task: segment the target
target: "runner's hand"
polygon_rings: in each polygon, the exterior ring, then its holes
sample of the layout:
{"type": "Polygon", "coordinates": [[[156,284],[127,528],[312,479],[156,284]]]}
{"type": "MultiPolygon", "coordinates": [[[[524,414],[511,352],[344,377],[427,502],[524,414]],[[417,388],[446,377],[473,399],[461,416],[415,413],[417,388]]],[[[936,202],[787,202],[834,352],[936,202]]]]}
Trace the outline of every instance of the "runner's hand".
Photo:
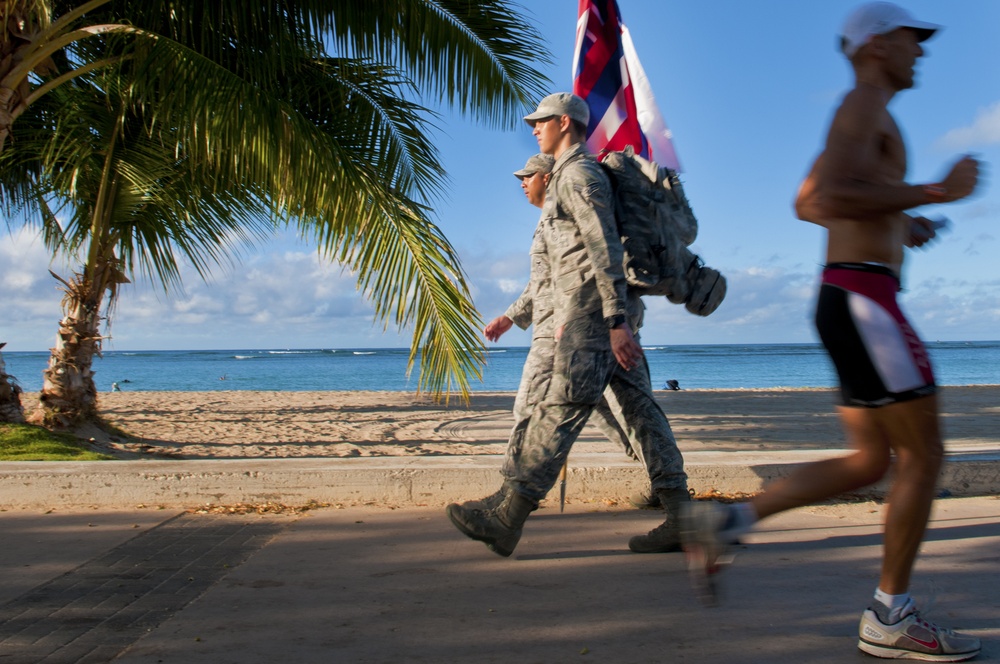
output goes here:
{"type": "Polygon", "coordinates": [[[953,165],[951,170],[941,183],[947,193],[945,201],[952,201],[964,198],[972,194],[979,181],[980,162],[970,155],[966,155],[953,165]]]}
{"type": "Polygon", "coordinates": [[[909,237],[905,243],[906,247],[917,248],[921,247],[937,236],[937,233],[933,223],[930,219],[922,216],[911,217],[909,237]]]}

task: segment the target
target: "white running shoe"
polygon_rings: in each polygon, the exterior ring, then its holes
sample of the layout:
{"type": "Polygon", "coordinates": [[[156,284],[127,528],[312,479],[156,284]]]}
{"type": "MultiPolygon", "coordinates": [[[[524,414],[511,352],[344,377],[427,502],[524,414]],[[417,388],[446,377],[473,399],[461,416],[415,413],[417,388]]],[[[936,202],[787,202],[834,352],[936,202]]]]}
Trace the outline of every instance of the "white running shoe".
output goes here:
{"type": "Polygon", "coordinates": [[[732,556],[726,555],[733,538],[727,536],[724,530],[730,515],[730,508],[723,504],[711,501],[692,501],[681,505],[680,520],[680,537],[687,559],[690,577],[696,592],[707,606],[715,606],[718,600],[717,576],[723,566],[731,562],[732,556]]]}
{"type": "Polygon", "coordinates": [[[879,658],[943,662],[957,662],[971,659],[979,654],[981,647],[979,638],[958,634],[921,618],[911,598],[904,609],[902,618],[894,624],[886,624],[883,620],[887,619],[890,610],[877,600],[864,612],[859,625],[859,650],[879,658]]]}

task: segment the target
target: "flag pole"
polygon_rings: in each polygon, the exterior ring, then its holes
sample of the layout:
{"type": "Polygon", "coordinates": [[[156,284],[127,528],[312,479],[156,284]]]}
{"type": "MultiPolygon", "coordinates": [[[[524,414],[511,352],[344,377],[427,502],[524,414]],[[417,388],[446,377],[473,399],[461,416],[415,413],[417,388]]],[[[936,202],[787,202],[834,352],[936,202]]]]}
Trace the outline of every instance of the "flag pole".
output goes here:
{"type": "Polygon", "coordinates": [[[566,490],[566,483],[568,463],[568,457],[561,469],[559,477],[560,485],[560,512],[562,513],[564,510],[566,490]]]}

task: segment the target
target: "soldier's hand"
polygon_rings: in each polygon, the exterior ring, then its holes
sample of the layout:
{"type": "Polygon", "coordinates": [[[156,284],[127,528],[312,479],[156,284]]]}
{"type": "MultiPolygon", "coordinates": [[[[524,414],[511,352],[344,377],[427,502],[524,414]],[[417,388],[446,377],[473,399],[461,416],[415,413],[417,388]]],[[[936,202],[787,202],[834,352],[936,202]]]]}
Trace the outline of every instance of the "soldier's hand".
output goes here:
{"type": "Polygon", "coordinates": [[[513,322],[510,318],[505,315],[501,315],[489,323],[484,329],[484,334],[489,341],[496,342],[506,332],[511,329],[513,322]]]}
{"type": "Polygon", "coordinates": [[[637,366],[642,358],[643,354],[642,348],[635,340],[627,323],[614,328],[610,331],[612,351],[619,365],[627,371],[637,366]]]}

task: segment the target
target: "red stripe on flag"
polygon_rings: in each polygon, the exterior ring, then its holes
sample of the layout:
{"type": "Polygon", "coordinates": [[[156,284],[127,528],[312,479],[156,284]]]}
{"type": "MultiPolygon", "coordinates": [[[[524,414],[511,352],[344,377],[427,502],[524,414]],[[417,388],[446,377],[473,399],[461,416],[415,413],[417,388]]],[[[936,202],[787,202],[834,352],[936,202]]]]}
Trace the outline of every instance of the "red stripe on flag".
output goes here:
{"type": "MultiPolygon", "coordinates": [[[[610,63],[619,40],[618,16],[611,10],[607,21],[602,24],[596,10],[588,10],[587,32],[596,37],[585,54],[582,70],[575,83],[578,95],[585,98],[590,92],[606,68],[612,64],[617,67],[617,63],[610,63]]],[[[593,5],[589,0],[584,0],[580,4],[593,5]]]]}

